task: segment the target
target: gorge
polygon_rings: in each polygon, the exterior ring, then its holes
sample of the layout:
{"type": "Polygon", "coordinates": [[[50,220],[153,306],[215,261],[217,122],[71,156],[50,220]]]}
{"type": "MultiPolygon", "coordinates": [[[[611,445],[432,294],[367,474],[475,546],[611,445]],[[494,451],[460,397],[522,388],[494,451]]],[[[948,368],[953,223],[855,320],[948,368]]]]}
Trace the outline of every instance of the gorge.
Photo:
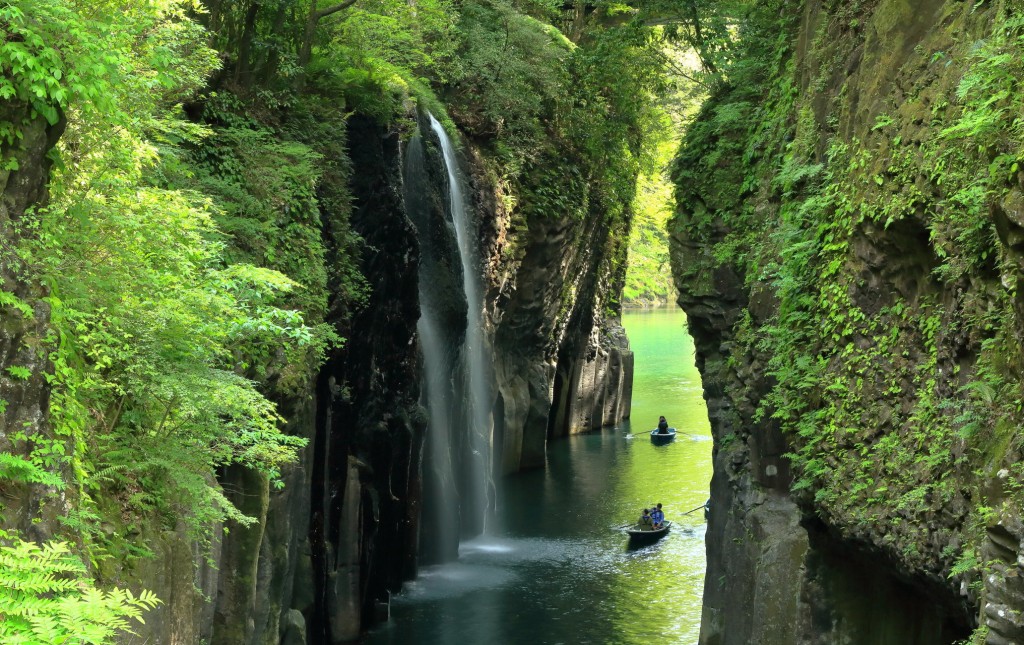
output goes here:
{"type": "MultiPolygon", "coordinates": [[[[0,6],[0,416],[0,642],[304,644],[356,642],[388,618],[391,597],[430,566],[453,562],[462,545],[489,545],[506,481],[548,477],[581,496],[614,490],[627,460],[606,439],[629,425],[638,378],[622,319],[625,293],[645,302],[676,300],[686,315],[709,417],[714,470],[698,643],[988,644],[1024,643],[1024,472],[1020,231],[1024,222],[1024,7],[1019,0],[748,0],[550,4],[513,0],[345,1],[21,0],[0,6]],[[557,462],[583,444],[608,452],[613,466],[579,490],[557,462]],[[668,147],[674,205],[654,204],[644,178],[660,176],[668,147]]],[[[601,582],[592,626],[603,634],[616,596],[601,582]]],[[[610,630],[624,643],[650,634],[610,630]]]]}

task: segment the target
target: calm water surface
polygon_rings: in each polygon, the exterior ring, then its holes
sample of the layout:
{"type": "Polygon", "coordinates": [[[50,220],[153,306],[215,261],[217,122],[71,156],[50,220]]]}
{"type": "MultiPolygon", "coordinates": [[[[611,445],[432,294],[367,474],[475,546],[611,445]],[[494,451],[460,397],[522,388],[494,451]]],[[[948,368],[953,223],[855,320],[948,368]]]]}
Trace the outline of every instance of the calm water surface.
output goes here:
{"type": "Polygon", "coordinates": [[[392,600],[392,621],[371,633],[364,642],[375,645],[520,644],[598,644],[697,643],[704,570],[704,525],[702,512],[682,513],[704,504],[711,475],[711,446],[709,425],[684,314],[677,310],[627,313],[623,318],[636,359],[631,421],[599,432],[549,443],[547,470],[519,474],[503,480],[499,516],[489,534],[461,545],[458,562],[421,569],[420,576],[392,600]],[[668,536],[656,544],[634,550],[628,549],[626,536],[616,527],[640,515],[641,508],[662,502],[668,518],[676,522],[668,536]],[[653,429],[662,413],[680,433],[674,443],[654,447],[645,433],[653,429]]]}

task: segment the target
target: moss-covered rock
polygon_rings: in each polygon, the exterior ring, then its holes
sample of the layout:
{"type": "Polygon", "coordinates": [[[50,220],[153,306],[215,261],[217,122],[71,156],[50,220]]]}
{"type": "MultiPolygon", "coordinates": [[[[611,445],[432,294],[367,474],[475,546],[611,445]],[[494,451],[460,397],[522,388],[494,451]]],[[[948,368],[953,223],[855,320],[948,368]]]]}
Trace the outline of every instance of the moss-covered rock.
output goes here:
{"type": "MultiPolygon", "coordinates": [[[[790,642],[950,642],[969,633],[988,598],[1011,593],[980,552],[992,542],[984,527],[1004,526],[1019,515],[1019,411],[998,402],[1003,396],[1018,401],[1020,358],[1013,215],[1019,189],[1020,95],[1011,91],[1024,75],[1019,64],[1022,24],[1017,3],[878,2],[774,2],[754,14],[741,34],[741,61],[689,132],[676,164],[679,210],[673,226],[673,267],[698,350],[716,441],[714,497],[721,514],[710,522],[712,541],[729,542],[751,527],[755,491],[796,501],[789,510],[810,535],[808,556],[782,577],[800,598],[790,642]],[[900,583],[927,594],[942,611],[908,606],[879,632],[849,594],[872,594],[870,585],[900,583]],[[866,553],[891,565],[862,580],[816,558],[821,553],[866,553]],[[942,624],[934,634],[907,626],[942,624]]],[[[706,622],[701,642],[761,642],[759,627],[736,618],[706,622]]],[[[742,612],[735,600],[759,585],[756,576],[729,589],[707,586],[706,612],[742,612]]],[[[983,611],[977,638],[996,643],[1016,629],[1011,615],[983,611]]],[[[757,572],[758,557],[727,547],[709,548],[709,581],[735,556],[757,572]]]]}

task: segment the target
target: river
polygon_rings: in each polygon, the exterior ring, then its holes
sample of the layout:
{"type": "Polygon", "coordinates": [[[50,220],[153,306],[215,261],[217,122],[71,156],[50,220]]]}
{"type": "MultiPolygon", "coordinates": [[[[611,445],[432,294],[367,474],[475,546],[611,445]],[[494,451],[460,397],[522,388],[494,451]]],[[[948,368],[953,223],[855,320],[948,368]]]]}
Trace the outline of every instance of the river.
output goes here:
{"type": "Polygon", "coordinates": [[[627,313],[622,316],[636,360],[631,421],[600,431],[549,443],[546,468],[503,479],[498,514],[488,534],[461,544],[457,562],[422,568],[418,577],[393,598],[391,620],[366,636],[365,644],[382,645],[646,644],[652,642],[694,645],[698,639],[705,563],[703,512],[683,514],[706,501],[711,474],[711,445],[709,425],[684,314],[677,309],[627,313]],[[616,528],[658,501],[675,524],[667,537],[652,545],[630,550],[624,533],[616,528]],[[655,426],[661,414],[681,433],[673,443],[655,447],[646,434],[655,426]]]}

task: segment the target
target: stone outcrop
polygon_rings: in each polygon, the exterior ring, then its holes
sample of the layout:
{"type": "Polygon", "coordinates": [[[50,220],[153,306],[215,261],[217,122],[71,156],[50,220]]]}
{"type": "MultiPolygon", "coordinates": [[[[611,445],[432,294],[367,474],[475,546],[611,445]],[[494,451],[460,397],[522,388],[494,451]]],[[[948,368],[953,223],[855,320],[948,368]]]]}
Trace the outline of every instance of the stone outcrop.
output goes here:
{"type": "Polygon", "coordinates": [[[625,241],[612,232],[602,212],[592,212],[584,219],[552,217],[530,222],[527,230],[518,229],[504,208],[499,189],[485,177],[481,160],[475,152],[473,184],[485,247],[489,249],[487,311],[493,335],[497,397],[495,405],[495,459],[501,474],[543,466],[546,440],[601,428],[629,417],[634,359],[619,320],[604,313],[611,299],[620,292],[625,269],[625,241]]]}
{"type": "MultiPolygon", "coordinates": [[[[50,317],[50,309],[43,299],[49,293],[36,277],[34,267],[27,266],[17,253],[19,245],[39,231],[32,221],[31,209],[45,205],[52,158],[48,155],[65,129],[63,113],[55,124],[50,124],[27,102],[7,98],[0,101],[0,122],[16,128],[12,143],[0,143],[0,285],[4,298],[0,313],[0,451],[23,455],[27,441],[15,439],[14,434],[23,433],[32,441],[62,441],[50,433],[49,412],[49,386],[46,379],[49,363],[43,343],[50,317]]],[[[19,529],[24,536],[39,539],[51,537],[56,516],[67,510],[63,500],[41,502],[56,491],[39,483],[5,485],[4,517],[0,525],[19,529]]]]}
{"type": "MultiPolygon", "coordinates": [[[[352,228],[363,240],[360,269],[374,284],[370,300],[341,332],[347,342],[322,368],[314,398],[287,404],[293,432],[311,440],[300,463],[289,471],[283,491],[269,490],[265,481],[241,470],[223,473],[225,490],[239,490],[238,506],[262,521],[248,529],[234,528],[217,546],[216,564],[224,573],[205,585],[213,602],[211,643],[340,643],[356,639],[361,630],[385,614],[389,594],[415,575],[424,540],[437,540],[424,511],[431,505],[425,489],[427,419],[420,400],[421,359],[415,330],[420,313],[416,279],[422,262],[406,200],[423,198],[437,210],[446,196],[437,143],[426,142],[430,182],[423,195],[403,195],[403,158],[407,153],[401,134],[358,116],[349,119],[348,145],[354,170],[352,228]]],[[[494,364],[494,476],[543,465],[547,439],[598,428],[628,417],[633,359],[622,327],[602,314],[604,301],[619,285],[624,249],[596,212],[591,220],[538,222],[526,235],[511,231],[494,185],[485,180],[480,156],[464,146],[487,281],[485,333],[494,364]],[[513,241],[520,251],[514,257],[504,252],[513,241]]],[[[452,319],[464,319],[465,301],[453,305],[452,319]]],[[[454,551],[454,544],[428,548],[432,552],[454,551]]]]}
{"type": "Polygon", "coordinates": [[[696,346],[715,443],[701,644],[787,643],[951,643],[971,635],[990,645],[1019,641],[1024,603],[1019,496],[1019,440],[977,440],[972,432],[1000,433],[995,414],[979,423],[988,430],[968,430],[953,412],[976,407],[980,360],[996,334],[1006,345],[998,368],[1015,375],[1021,319],[1018,293],[1005,301],[1000,294],[1023,276],[1017,253],[1023,179],[1014,167],[974,211],[957,197],[973,183],[941,166],[954,158],[963,177],[978,168],[977,183],[998,167],[997,149],[953,130],[971,107],[957,89],[970,60],[1001,35],[1010,4],[888,0],[851,4],[813,0],[771,3],[759,17],[767,32],[744,34],[765,66],[764,77],[743,77],[714,94],[688,138],[676,169],[680,203],[671,238],[673,273],[696,346]],[[952,260],[969,238],[959,225],[995,232],[966,257],[952,260]],[[788,258],[804,252],[806,276],[778,269],[788,258]],[[1002,332],[981,313],[1001,310],[1010,324],[1002,332]],[[806,364],[771,352],[782,346],[807,354],[806,364]],[[801,345],[782,345],[772,338],[800,333],[801,345]],[[799,330],[794,310],[818,322],[799,330]],[[728,121],[729,110],[749,110],[746,120],[728,121]],[[921,430],[922,410],[938,409],[921,430]],[[834,432],[823,429],[841,414],[834,432]],[[764,46],[783,32],[774,49],[764,46]]]}
{"type": "Polygon", "coordinates": [[[422,448],[426,421],[419,405],[420,360],[417,352],[415,330],[419,315],[416,270],[418,256],[414,230],[405,212],[402,196],[402,161],[399,133],[386,130],[369,119],[356,117],[349,122],[349,149],[354,169],[352,191],[355,202],[351,226],[365,241],[359,267],[374,285],[368,304],[354,315],[344,348],[329,360],[321,372],[312,482],[312,517],[310,529],[315,597],[308,632],[310,642],[338,643],[356,639],[377,600],[414,573],[421,496],[422,448]]]}

